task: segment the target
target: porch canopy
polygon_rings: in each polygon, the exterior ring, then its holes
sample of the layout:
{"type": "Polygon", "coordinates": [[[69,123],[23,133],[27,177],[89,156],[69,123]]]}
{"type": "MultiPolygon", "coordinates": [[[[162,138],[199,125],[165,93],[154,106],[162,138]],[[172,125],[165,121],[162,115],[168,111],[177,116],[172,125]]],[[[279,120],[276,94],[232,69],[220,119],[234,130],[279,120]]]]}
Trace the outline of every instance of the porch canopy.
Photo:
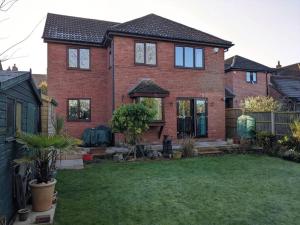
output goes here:
{"type": "Polygon", "coordinates": [[[143,79],[132,89],[130,90],[128,94],[131,98],[140,97],[152,97],[163,98],[169,96],[169,92],[158,85],[153,81],[150,79],[143,79]]]}

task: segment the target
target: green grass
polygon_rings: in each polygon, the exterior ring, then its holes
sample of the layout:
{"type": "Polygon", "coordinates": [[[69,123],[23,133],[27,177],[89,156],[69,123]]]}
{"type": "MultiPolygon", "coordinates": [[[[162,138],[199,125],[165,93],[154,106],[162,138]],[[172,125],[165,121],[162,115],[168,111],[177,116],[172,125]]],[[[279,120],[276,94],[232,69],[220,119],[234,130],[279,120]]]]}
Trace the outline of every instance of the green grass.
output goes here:
{"type": "Polygon", "coordinates": [[[229,155],[220,157],[195,158],[175,161],[154,161],[127,163],[116,163],[110,162],[88,166],[83,170],[76,171],[72,170],[59,171],[57,188],[59,193],[59,197],[55,220],[57,225],[111,225],[173,225],[180,224],[184,225],[201,224],[208,225],[212,224],[225,225],[242,225],[246,224],[253,225],[259,224],[264,225],[291,225],[300,223],[300,164],[295,163],[265,156],[245,155],[229,155]]]}

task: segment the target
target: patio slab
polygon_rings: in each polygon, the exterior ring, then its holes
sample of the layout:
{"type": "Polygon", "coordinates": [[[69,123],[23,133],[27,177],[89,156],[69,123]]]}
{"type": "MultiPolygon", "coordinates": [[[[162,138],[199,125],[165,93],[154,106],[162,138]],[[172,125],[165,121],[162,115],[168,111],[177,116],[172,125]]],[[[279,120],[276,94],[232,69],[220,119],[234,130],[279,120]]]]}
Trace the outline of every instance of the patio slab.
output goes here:
{"type": "Polygon", "coordinates": [[[57,169],[82,169],[84,168],[83,161],[82,159],[73,159],[69,160],[57,160],[56,165],[57,169]]]}
{"type": "MultiPolygon", "coordinates": [[[[47,224],[53,224],[53,221],[56,208],[56,204],[53,204],[50,210],[43,212],[35,212],[31,211],[27,220],[25,221],[20,222],[17,216],[17,218],[13,225],[36,225],[35,221],[37,216],[43,216],[50,215],[50,223],[43,223],[43,225],[47,224]]],[[[31,210],[31,206],[30,204],[27,208],[31,210]]]]}

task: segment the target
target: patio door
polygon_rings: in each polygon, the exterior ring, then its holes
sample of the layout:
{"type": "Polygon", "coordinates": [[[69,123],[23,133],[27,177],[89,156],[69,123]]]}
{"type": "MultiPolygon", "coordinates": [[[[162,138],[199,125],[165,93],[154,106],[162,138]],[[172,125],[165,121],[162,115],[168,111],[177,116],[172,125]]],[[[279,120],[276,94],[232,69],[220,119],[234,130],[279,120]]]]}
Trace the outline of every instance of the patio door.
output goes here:
{"type": "Polygon", "coordinates": [[[177,100],[177,138],[194,137],[207,137],[207,100],[205,99],[186,98],[182,98],[177,100]]]}

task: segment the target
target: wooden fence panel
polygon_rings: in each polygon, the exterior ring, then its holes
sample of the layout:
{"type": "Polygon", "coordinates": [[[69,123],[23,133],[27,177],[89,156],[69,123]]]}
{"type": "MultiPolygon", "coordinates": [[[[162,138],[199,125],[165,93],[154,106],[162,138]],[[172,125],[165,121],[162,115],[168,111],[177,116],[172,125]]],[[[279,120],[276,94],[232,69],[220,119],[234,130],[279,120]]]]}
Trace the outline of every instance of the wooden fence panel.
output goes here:
{"type": "MultiPolygon", "coordinates": [[[[295,120],[300,118],[300,112],[274,112],[272,117],[272,112],[249,112],[244,114],[252,116],[256,121],[256,131],[259,132],[263,131],[268,132],[274,132],[278,136],[282,136],[290,133],[290,123],[295,120]]],[[[237,119],[242,113],[242,109],[233,108],[235,109],[226,109],[225,112],[226,134],[226,137],[229,138],[237,137],[237,119]]]]}

